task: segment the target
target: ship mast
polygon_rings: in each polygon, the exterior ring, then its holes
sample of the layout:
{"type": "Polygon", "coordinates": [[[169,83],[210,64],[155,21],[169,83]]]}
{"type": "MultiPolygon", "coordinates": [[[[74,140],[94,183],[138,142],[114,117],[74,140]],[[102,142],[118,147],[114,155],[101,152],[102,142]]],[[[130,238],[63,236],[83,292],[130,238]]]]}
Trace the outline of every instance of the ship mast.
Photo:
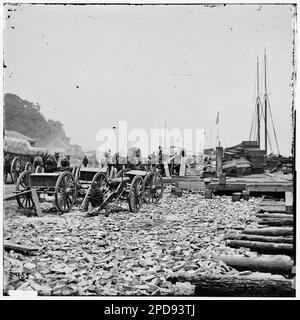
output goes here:
{"type": "Polygon", "coordinates": [[[257,93],[256,104],[257,122],[257,138],[258,148],[260,148],[260,107],[261,103],[260,99],[259,84],[259,61],[257,56],[257,93]]]}
{"type": "Polygon", "coordinates": [[[264,82],[265,87],[264,100],[264,104],[265,110],[264,108],[265,118],[264,116],[265,124],[265,146],[266,156],[267,154],[267,140],[268,136],[267,121],[267,117],[268,111],[267,113],[268,107],[268,100],[267,87],[266,70],[266,51],[265,49],[264,58],[264,82]]]}

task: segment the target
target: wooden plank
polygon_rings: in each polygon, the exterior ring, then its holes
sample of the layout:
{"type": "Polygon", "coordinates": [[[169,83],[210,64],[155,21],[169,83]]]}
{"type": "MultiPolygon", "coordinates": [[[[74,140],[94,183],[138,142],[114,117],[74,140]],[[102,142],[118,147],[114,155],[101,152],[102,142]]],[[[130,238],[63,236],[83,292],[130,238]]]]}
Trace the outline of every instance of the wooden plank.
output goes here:
{"type": "Polygon", "coordinates": [[[167,163],[164,163],[164,168],[166,177],[170,178],[168,177],[170,177],[169,167],[167,163]]]}
{"type": "Polygon", "coordinates": [[[7,196],[2,200],[6,201],[15,200],[17,196],[25,195],[26,194],[32,192],[29,190],[25,190],[27,191],[19,192],[18,193],[11,195],[7,196]]]}
{"type": "Polygon", "coordinates": [[[180,168],[179,176],[185,176],[186,168],[186,159],[185,157],[181,157],[181,161],[180,168]]]}
{"type": "Polygon", "coordinates": [[[244,184],[232,183],[234,184],[228,183],[225,184],[227,185],[221,185],[217,183],[210,183],[208,188],[214,191],[241,191],[246,189],[246,185],[244,184]]]}
{"type": "Polygon", "coordinates": [[[91,185],[90,185],[85,195],[81,205],[81,209],[85,211],[89,210],[88,209],[89,202],[88,201],[88,197],[90,193],[91,187],[91,185]]]}
{"type": "Polygon", "coordinates": [[[82,172],[94,172],[95,174],[99,172],[101,172],[106,173],[107,169],[106,167],[101,168],[91,167],[81,167],[80,170],[82,172]]]}
{"type": "Polygon", "coordinates": [[[178,187],[182,189],[189,189],[204,190],[204,183],[202,182],[191,182],[181,181],[179,182],[178,183],[178,187]]]}
{"type": "Polygon", "coordinates": [[[278,207],[285,206],[285,202],[283,201],[277,201],[273,200],[275,201],[269,200],[264,200],[260,202],[259,203],[258,205],[262,207],[268,206],[273,207],[278,207]]]}
{"type": "Polygon", "coordinates": [[[284,206],[262,206],[260,210],[258,211],[261,212],[277,213],[281,213],[284,214],[286,211],[286,207],[284,206]]]}
{"type": "Polygon", "coordinates": [[[38,197],[37,192],[35,188],[31,188],[30,190],[31,190],[32,199],[35,207],[36,212],[39,217],[43,216],[42,213],[39,200],[38,197]]]}
{"type": "Polygon", "coordinates": [[[263,213],[258,213],[257,212],[256,217],[261,218],[271,218],[284,219],[288,219],[293,220],[293,215],[289,214],[281,213],[273,213],[265,212],[263,213]]]}
{"type": "Polygon", "coordinates": [[[13,250],[16,252],[26,253],[35,252],[33,251],[38,251],[39,249],[38,247],[26,246],[25,245],[15,244],[8,241],[4,241],[4,249],[8,251],[13,250]]]}
{"type": "Polygon", "coordinates": [[[165,184],[174,183],[174,180],[171,178],[169,178],[163,177],[163,181],[165,184]]]}
{"type": "Polygon", "coordinates": [[[246,190],[252,192],[282,192],[291,191],[293,190],[293,186],[290,184],[285,185],[281,184],[247,184],[246,190]]]}
{"type": "Polygon", "coordinates": [[[133,175],[146,176],[149,172],[144,171],[140,170],[131,170],[129,171],[128,171],[124,174],[129,175],[133,175]]]}
{"type": "Polygon", "coordinates": [[[293,192],[285,192],[285,196],[286,210],[287,212],[292,213],[293,211],[293,192]]]}

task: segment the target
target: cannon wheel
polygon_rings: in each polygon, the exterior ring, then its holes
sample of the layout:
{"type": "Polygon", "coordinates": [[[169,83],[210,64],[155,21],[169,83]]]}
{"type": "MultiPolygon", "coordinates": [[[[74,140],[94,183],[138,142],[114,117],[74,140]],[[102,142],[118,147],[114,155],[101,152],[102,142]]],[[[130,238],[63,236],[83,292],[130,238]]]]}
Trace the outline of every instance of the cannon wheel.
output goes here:
{"type": "Polygon", "coordinates": [[[66,213],[70,211],[75,202],[77,194],[77,190],[76,186],[75,179],[71,172],[67,171],[63,171],[60,175],[56,183],[55,192],[55,203],[58,210],[63,213],[66,213]]]}
{"type": "Polygon", "coordinates": [[[116,175],[116,178],[118,178],[122,177],[122,175],[124,171],[124,169],[122,169],[118,171],[116,175]]]}
{"type": "Polygon", "coordinates": [[[31,172],[33,167],[31,163],[32,162],[27,162],[25,166],[25,167],[24,171],[30,171],[31,172]]]}
{"type": "Polygon", "coordinates": [[[132,181],[130,185],[129,195],[128,196],[129,208],[131,212],[138,212],[142,204],[143,200],[143,178],[140,176],[135,176],[132,181]]]}
{"type": "Polygon", "coordinates": [[[94,177],[93,176],[92,183],[95,182],[97,183],[97,187],[99,188],[105,186],[107,183],[107,179],[106,175],[102,172],[98,172],[94,177]]]}
{"type": "Polygon", "coordinates": [[[42,173],[43,171],[43,169],[41,165],[38,165],[35,169],[35,173],[42,173]]]}
{"type": "Polygon", "coordinates": [[[17,157],[15,157],[12,162],[11,165],[10,171],[11,177],[13,183],[16,183],[21,172],[21,160],[17,157]]]}
{"type": "MultiPolygon", "coordinates": [[[[25,171],[23,172],[22,172],[17,181],[16,187],[16,191],[18,192],[22,192],[30,189],[29,180],[29,173],[25,171]]],[[[16,197],[17,202],[20,208],[30,209],[34,208],[34,204],[32,199],[31,192],[16,197]]]]}
{"type": "MultiPolygon", "coordinates": [[[[96,182],[98,188],[99,188],[103,187],[102,188],[106,186],[108,181],[106,174],[102,172],[98,172],[93,178],[91,183],[96,182]]],[[[107,191],[107,189],[105,189],[103,190],[104,196],[107,191]]]]}
{"type": "Polygon", "coordinates": [[[7,182],[8,174],[4,166],[3,175],[3,183],[5,184],[7,182]]]}
{"type": "Polygon", "coordinates": [[[153,203],[158,203],[162,197],[164,188],[163,180],[162,176],[158,173],[154,172],[150,172],[152,173],[147,174],[143,181],[144,199],[145,202],[148,203],[152,202],[153,203]]]}

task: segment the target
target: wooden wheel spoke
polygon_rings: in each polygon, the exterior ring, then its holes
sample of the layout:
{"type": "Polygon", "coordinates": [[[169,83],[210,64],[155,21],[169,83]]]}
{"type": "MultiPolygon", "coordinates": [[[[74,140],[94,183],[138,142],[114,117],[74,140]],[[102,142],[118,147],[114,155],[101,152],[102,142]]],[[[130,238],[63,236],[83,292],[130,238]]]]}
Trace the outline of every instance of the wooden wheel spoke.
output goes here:
{"type": "Polygon", "coordinates": [[[24,205],[24,203],[26,199],[26,197],[19,197],[20,201],[22,205],[23,207],[24,205]]]}
{"type": "Polygon", "coordinates": [[[70,206],[72,204],[72,200],[70,199],[69,195],[66,195],[66,201],[68,206],[70,206]]]}

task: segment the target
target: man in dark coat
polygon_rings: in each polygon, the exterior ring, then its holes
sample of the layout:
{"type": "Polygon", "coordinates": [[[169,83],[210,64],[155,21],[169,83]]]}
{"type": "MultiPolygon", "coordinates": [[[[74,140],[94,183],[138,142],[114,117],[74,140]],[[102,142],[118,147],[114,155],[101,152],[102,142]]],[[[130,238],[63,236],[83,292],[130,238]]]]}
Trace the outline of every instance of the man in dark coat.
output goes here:
{"type": "Polygon", "coordinates": [[[88,167],[87,166],[89,162],[87,156],[84,156],[84,158],[82,162],[84,166],[84,167],[88,167]]]}

